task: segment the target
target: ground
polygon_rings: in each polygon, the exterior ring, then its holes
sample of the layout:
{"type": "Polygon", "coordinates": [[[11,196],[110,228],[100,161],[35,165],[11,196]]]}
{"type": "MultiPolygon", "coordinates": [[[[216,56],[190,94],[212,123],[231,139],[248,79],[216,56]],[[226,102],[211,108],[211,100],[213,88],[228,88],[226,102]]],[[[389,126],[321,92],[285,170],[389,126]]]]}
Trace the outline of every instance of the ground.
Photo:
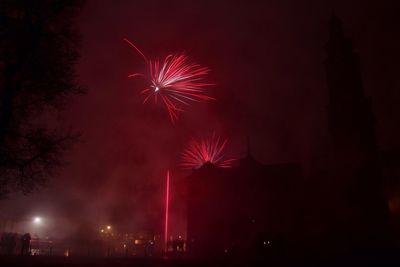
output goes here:
{"type": "Polygon", "coordinates": [[[315,266],[328,266],[332,267],[337,266],[400,266],[398,259],[395,264],[390,260],[386,259],[370,261],[356,260],[355,259],[347,261],[332,263],[334,262],[311,262],[313,261],[291,263],[285,262],[265,262],[228,260],[201,260],[179,259],[160,259],[138,258],[121,258],[78,257],[67,257],[45,256],[19,257],[21,256],[2,256],[0,259],[0,266],[19,267],[36,267],[40,266],[47,267],[71,267],[96,266],[103,267],[110,266],[121,267],[126,266],[149,267],[200,267],[231,267],[266,266],[270,267],[281,266],[281,267],[286,266],[306,267],[315,266]]]}

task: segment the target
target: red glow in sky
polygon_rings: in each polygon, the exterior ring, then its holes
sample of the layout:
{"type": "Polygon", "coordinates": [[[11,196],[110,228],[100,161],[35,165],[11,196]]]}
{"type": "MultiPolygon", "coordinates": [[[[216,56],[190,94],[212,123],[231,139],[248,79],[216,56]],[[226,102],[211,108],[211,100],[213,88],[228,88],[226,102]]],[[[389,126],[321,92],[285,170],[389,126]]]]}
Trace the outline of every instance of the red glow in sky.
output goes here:
{"type": "MultiPolygon", "coordinates": [[[[82,134],[82,142],[78,142],[69,153],[66,166],[61,169],[46,192],[27,198],[23,196],[1,202],[2,215],[12,217],[38,216],[60,218],[55,233],[75,230],[76,221],[85,222],[91,227],[99,221],[112,222],[128,231],[150,227],[164,231],[165,186],[164,182],[166,169],[177,164],[176,160],[190,136],[201,136],[211,131],[229,135],[229,147],[243,155],[246,149],[246,137],[250,136],[254,158],[266,163],[301,161],[307,166],[324,163],[326,159],[326,111],[327,99],[326,78],[322,65],[326,55],[323,48],[328,38],[327,23],[333,12],[342,18],[348,35],[352,37],[356,48],[361,52],[363,77],[369,93],[374,96],[382,148],[400,147],[398,116],[399,111],[398,76],[400,57],[398,31],[399,19],[398,12],[384,1],[330,1],[312,0],[305,5],[302,1],[256,1],[252,3],[225,1],[119,1],[87,0],[77,24],[82,37],[81,58],[77,68],[79,79],[88,89],[88,95],[76,99],[62,119],[67,129],[71,125],[73,130],[82,134]],[[186,111],[172,130],[165,112],[157,112],[157,108],[164,109],[164,103],[142,106],[138,92],[150,86],[147,61],[137,51],[122,40],[126,35],[138,43],[150,60],[153,55],[162,60],[171,52],[183,51],[193,59],[213,70],[203,78],[216,83],[218,88],[211,93],[218,101],[202,101],[189,108],[182,104],[186,111]],[[146,74],[145,78],[126,79],[125,75],[136,71],[146,74]]],[[[173,172],[175,181],[187,173],[173,172]]],[[[168,232],[173,233],[172,216],[168,232]]]]}

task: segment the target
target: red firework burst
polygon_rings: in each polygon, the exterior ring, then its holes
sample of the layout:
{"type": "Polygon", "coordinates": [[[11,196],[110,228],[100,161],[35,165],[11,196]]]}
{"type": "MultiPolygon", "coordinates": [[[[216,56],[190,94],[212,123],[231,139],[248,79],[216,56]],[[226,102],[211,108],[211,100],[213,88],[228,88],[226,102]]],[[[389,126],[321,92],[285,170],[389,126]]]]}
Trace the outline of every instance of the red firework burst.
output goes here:
{"type": "Polygon", "coordinates": [[[182,154],[182,158],[180,166],[185,169],[197,169],[207,162],[209,162],[221,168],[231,168],[235,160],[236,159],[224,159],[224,150],[228,140],[226,139],[222,141],[220,137],[216,137],[214,133],[210,139],[204,139],[200,140],[192,139],[184,150],[182,154]]]}
{"type": "Polygon", "coordinates": [[[156,104],[158,97],[161,99],[169,114],[172,124],[178,119],[179,112],[183,111],[182,105],[190,105],[191,102],[196,102],[204,100],[215,100],[206,94],[207,88],[213,84],[201,82],[209,72],[209,68],[201,66],[197,64],[190,63],[188,57],[184,54],[170,54],[163,60],[148,60],[146,57],[132,42],[125,38],[124,40],[140,54],[146,62],[149,72],[147,75],[140,73],[132,73],[127,77],[143,77],[149,80],[149,86],[140,93],[146,95],[143,103],[147,102],[149,98],[153,97],[156,104]]]}

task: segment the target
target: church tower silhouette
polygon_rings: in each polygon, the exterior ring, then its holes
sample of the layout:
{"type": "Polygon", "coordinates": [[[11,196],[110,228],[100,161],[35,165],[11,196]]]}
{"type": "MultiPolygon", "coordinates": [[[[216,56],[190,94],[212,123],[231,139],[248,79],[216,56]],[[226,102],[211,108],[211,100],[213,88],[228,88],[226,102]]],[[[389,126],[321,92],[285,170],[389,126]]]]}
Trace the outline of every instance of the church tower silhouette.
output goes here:
{"type": "Polygon", "coordinates": [[[328,57],[324,63],[329,93],[328,118],[333,150],[334,168],[332,173],[333,195],[332,223],[334,231],[341,234],[335,235],[351,247],[357,247],[361,245],[378,243],[378,239],[382,237],[382,233],[387,217],[387,207],[383,192],[383,188],[378,163],[378,145],[374,127],[374,122],[370,99],[365,95],[361,76],[359,55],[353,49],[352,41],[344,35],[341,20],[334,15],[329,24],[330,38],[325,47],[328,57]]]}

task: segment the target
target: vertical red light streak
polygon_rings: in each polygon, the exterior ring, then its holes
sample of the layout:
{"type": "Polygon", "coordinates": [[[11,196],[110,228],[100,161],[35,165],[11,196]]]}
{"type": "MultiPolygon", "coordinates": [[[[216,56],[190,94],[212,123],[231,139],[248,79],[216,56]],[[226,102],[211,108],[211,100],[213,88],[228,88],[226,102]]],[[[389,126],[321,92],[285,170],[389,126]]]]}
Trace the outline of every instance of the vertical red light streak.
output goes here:
{"type": "Polygon", "coordinates": [[[169,170],[167,171],[166,184],[166,201],[165,218],[165,234],[164,232],[165,238],[165,255],[167,254],[168,244],[168,225],[169,207],[169,183],[170,177],[169,170]]]}

